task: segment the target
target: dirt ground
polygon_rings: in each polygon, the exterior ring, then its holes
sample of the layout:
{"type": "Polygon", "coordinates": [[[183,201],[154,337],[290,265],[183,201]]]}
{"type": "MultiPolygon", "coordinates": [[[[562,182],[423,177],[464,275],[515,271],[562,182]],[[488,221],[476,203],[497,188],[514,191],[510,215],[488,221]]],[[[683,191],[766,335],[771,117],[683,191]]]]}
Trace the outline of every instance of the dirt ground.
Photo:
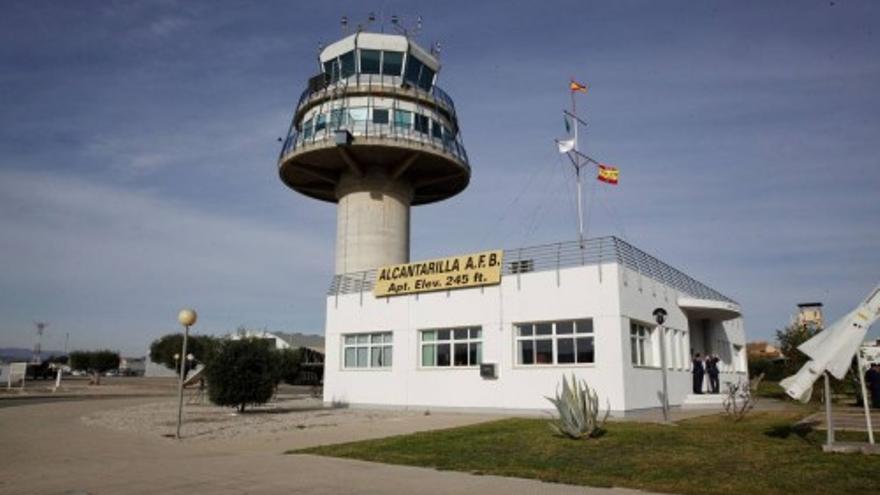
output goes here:
{"type": "Polygon", "coordinates": [[[182,441],[169,438],[176,420],[173,381],[140,382],[122,378],[101,386],[100,394],[83,384],[80,391],[58,401],[34,394],[27,398],[0,397],[0,444],[3,450],[0,465],[0,494],[152,494],[156,493],[217,494],[264,493],[329,494],[430,494],[471,493],[512,495],[520,493],[605,495],[641,493],[628,490],[583,488],[524,480],[303,455],[284,455],[285,450],[461,426],[491,420],[495,416],[440,413],[375,411],[319,408],[317,401],[301,391],[287,390],[276,402],[252,413],[237,416],[232,410],[192,404],[186,407],[182,441]]]}

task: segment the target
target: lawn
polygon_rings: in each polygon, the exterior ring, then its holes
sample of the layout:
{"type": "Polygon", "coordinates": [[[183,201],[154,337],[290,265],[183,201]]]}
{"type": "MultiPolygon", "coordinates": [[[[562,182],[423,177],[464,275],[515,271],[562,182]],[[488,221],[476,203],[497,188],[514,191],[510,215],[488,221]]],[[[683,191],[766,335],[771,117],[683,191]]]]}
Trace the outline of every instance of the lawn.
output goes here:
{"type": "Polygon", "coordinates": [[[362,442],[320,447],[291,452],[314,454],[476,473],[539,479],[545,481],[604,487],[615,486],[682,494],[787,494],[880,493],[880,457],[821,453],[824,433],[793,426],[802,413],[757,413],[737,424],[720,415],[687,420],[671,426],[640,423],[609,423],[605,434],[595,439],[576,441],[554,436],[544,419],[509,419],[465,427],[362,442]]]}

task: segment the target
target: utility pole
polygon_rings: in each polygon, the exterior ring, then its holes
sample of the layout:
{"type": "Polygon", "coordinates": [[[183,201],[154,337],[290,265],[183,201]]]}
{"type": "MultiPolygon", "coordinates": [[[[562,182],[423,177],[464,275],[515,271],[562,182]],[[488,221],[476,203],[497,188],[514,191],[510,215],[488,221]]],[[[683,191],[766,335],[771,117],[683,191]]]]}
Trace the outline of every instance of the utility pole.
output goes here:
{"type": "Polygon", "coordinates": [[[37,330],[37,339],[33,351],[32,362],[39,365],[42,361],[41,354],[41,342],[42,336],[48,324],[47,322],[34,322],[36,326],[37,330]]]}

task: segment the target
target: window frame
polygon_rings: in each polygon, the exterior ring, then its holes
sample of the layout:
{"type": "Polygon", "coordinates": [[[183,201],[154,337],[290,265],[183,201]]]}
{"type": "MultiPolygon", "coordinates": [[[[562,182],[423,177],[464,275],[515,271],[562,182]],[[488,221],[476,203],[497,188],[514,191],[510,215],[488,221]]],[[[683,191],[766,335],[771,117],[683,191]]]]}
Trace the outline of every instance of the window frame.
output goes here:
{"type": "Polygon", "coordinates": [[[655,340],[658,338],[656,334],[656,327],[638,320],[630,319],[630,362],[632,367],[637,368],[661,369],[657,354],[660,350],[655,350],[655,340]],[[645,358],[644,349],[649,349],[650,363],[645,358]],[[643,342],[643,347],[637,346],[638,342],[643,342]],[[635,350],[637,356],[632,356],[635,350]],[[634,361],[633,357],[638,357],[634,361]]]}
{"type": "Polygon", "coordinates": [[[568,319],[514,322],[513,327],[513,338],[514,368],[522,368],[526,369],[543,368],[590,367],[595,367],[597,353],[595,324],[592,317],[577,317],[568,319]],[[559,350],[558,341],[569,339],[575,341],[573,350],[574,362],[559,362],[559,350]],[[537,363],[538,348],[537,340],[551,340],[552,361],[548,363],[537,363]],[[591,339],[592,361],[588,362],[578,362],[578,346],[577,341],[586,338],[591,339]],[[527,341],[532,342],[532,363],[523,363],[522,359],[520,342],[527,341]],[[557,333],[558,325],[572,323],[572,333],[557,333]],[[537,335],[537,325],[551,325],[550,334],[537,335]],[[578,321],[589,321],[589,331],[579,331],[578,321]],[[520,326],[532,326],[531,335],[520,335],[520,326]]]}
{"type": "Polygon", "coordinates": [[[340,334],[340,346],[341,348],[340,371],[391,371],[394,363],[394,346],[393,331],[377,331],[375,332],[356,332],[340,334]],[[387,365],[373,366],[373,349],[380,349],[380,355],[384,355],[386,348],[390,351],[390,363],[387,365]],[[357,366],[357,357],[358,349],[366,349],[366,366],[357,366]],[[346,356],[347,349],[354,349],[354,355],[355,365],[351,366],[347,365],[346,356]],[[374,336],[382,335],[382,342],[374,342],[374,336]],[[366,342],[358,342],[358,337],[366,337],[366,342]],[[349,337],[353,337],[356,341],[352,343],[347,342],[349,337]]]}
{"type": "Polygon", "coordinates": [[[483,363],[484,333],[481,325],[470,325],[466,326],[418,329],[418,351],[417,355],[418,363],[418,369],[429,370],[476,369],[483,363]],[[438,357],[437,346],[449,344],[449,365],[441,365],[437,364],[429,365],[424,364],[424,348],[432,345],[435,349],[433,362],[438,363],[438,357]],[[467,346],[468,365],[455,365],[455,344],[463,344],[467,346]],[[477,363],[471,363],[471,348],[474,344],[478,346],[476,353],[477,363]],[[457,331],[467,330],[467,338],[455,338],[455,332],[457,331]],[[425,333],[434,332],[435,336],[434,340],[424,340],[425,333]],[[445,339],[439,339],[439,333],[444,331],[449,332],[449,337],[445,339]],[[471,336],[476,331],[478,337],[471,336]]]}

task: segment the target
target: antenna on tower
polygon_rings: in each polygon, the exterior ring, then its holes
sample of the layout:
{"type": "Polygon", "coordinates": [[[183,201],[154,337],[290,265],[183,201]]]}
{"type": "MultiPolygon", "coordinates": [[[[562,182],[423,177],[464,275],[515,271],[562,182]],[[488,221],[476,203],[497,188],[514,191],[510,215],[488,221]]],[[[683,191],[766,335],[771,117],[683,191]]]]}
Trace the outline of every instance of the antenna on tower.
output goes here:
{"type": "Polygon", "coordinates": [[[33,353],[32,361],[37,364],[41,364],[41,342],[42,336],[48,324],[47,322],[33,322],[36,326],[37,340],[34,346],[33,353]]]}
{"type": "Polygon", "coordinates": [[[421,30],[423,26],[423,20],[421,15],[417,16],[415,22],[415,27],[411,29],[407,29],[401,21],[401,17],[394,13],[391,17],[391,21],[392,27],[395,31],[408,37],[417,35],[421,30]]]}
{"type": "Polygon", "coordinates": [[[437,57],[439,57],[439,56],[441,52],[441,43],[438,41],[431,46],[430,52],[432,56],[433,55],[437,57]]]}
{"type": "Polygon", "coordinates": [[[348,32],[348,25],[349,21],[347,16],[342,16],[340,21],[341,29],[343,34],[347,34],[348,32]]]}

